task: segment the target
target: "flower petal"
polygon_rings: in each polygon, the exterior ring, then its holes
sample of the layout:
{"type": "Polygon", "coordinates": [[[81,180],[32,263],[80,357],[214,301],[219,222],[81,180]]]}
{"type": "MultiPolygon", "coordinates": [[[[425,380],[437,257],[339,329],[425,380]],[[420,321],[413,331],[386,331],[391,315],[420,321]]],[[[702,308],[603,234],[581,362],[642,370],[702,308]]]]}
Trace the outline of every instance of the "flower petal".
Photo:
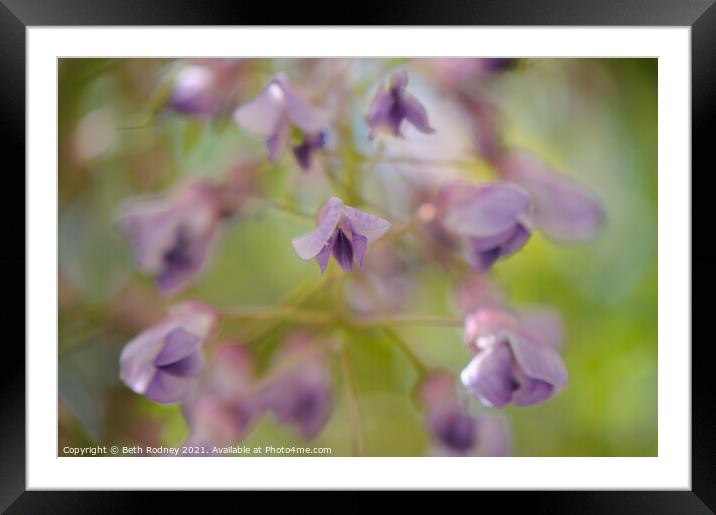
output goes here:
{"type": "Polygon", "coordinates": [[[519,222],[523,222],[528,215],[531,200],[527,192],[515,185],[504,182],[498,182],[480,185],[463,182],[453,182],[444,187],[439,194],[438,200],[442,213],[442,222],[449,230],[464,236],[483,237],[494,236],[510,230],[519,222]]]}
{"type": "Polygon", "coordinates": [[[363,260],[368,241],[366,237],[358,233],[354,233],[352,239],[353,250],[354,258],[359,267],[362,267],[363,263],[363,260]]]}
{"type": "Polygon", "coordinates": [[[583,242],[594,238],[604,225],[605,213],[599,200],[590,192],[567,177],[555,172],[534,155],[523,151],[513,151],[504,156],[498,163],[498,167],[505,178],[520,185],[528,191],[534,200],[534,214],[535,222],[547,237],[557,242],[583,242]]]}
{"type": "Polygon", "coordinates": [[[510,401],[515,382],[512,372],[512,359],[510,351],[506,344],[500,343],[489,349],[479,352],[461,372],[461,381],[471,394],[485,405],[495,407],[505,407],[510,401]]]}
{"type": "Polygon", "coordinates": [[[343,209],[346,216],[350,221],[353,232],[365,236],[368,243],[372,243],[383,235],[390,229],[391,225],[387,220],[367,213],[352,207],[346,206],[343,209]]]}
{"type": "Polygon", "coordinates": [[[406,93],[401,100],[400,104],[402,109],[403,116],[416,127],[419,131],[428,134],[436,132],[429,124],[427,113],[422,103],[413,96],[406,93]]]}
{"type": "Polygon", "coordinates": [[[341,229],[338,230],[333,240],[332,247],[332,254],[341,267],[346,271],[351,271],[353,266],[353,250],[352,243],[341,229]]]}
{"type": "Polygon", "coordinates": [[[262,136],[268,137],[276,133],[279,126],[285,118],[287,113],[286,108],[286,95],[282,86],[277,81],[273,80],[251,101],[238,108],[234,111],[233,118],[236,123],[243,128],[249,131],[262,136]]]}
{"type": "Polygon", "coordinates": [[[171,364],[189,356],[196,351],[200,349],[202,342],[197,336],[180,327],[176,327],[164,337],[164,344],[161,350],[154,360],[154,364],[159,367],[171,364]]]}
{"type": "Polygon", "coordinates": [[[276,162],[283,154],[289,146],[290,130],[289,123],[285,122],[280,122],[276,129],[266,140],[266,145],[270,162],[276,162]]]}
{"type": "Polygon", "coordinates": [[[289,118],[293,124],[306,133],[314,133],[319,132],[326,127],[328,119],[328,115],[325,111],[311,106],[293,86],[284,75],[280,74],[273,79],[283,88],[285,101],[285,105],[289,118]]]}
{"type": "Polygon", "coordinates": [[[509,338],[510,346],[515,357],[516,362],[528,378],[543,381],[555,387],[555,392],[562,389],[567,383],[567,370],[559,354],[551,347],[536,341],[520,331],[515,331],[509,338]]]}
{"type": "Polygon", "coordinates": [[[329,240],[316,257],[319,264],[321,270],[321,274],[323,274],[327,268],[329,259],[331,254],[332,246],[332,239],[329,240]]]}
{"type": "Polygon", "coordinates": [[[145,396],[151,400],[163,404],[181,401],[187,394],[194,383],[194,379],[190,377],[182,377],[170,374],[157,369],[151,382],[146,389],[145,396]]]}
{"type": "Polygon", "coordinates": [[[318,255],[331,238],[343,212],[343,203],[338,197],[331,197],[322,207],[319,211],[318,216],[318,226],[312,231],[302,236],[293,239],[292,244],[296,252],[300,258],[305,260],[314,258],[318,255]]]}

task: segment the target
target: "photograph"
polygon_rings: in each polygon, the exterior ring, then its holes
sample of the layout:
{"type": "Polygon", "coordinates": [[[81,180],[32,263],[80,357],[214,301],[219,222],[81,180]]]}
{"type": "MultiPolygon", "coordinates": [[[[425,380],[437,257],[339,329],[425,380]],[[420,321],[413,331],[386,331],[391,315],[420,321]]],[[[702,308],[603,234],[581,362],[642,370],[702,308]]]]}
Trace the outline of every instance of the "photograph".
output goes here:
{"type": "Polygon", "coordinates": [[[658,449],[658,124],[659,62],[658,58],[412,57],[312,57],[208,57],[57,58],[57,344],[46,348],[57,355],[57,457],[113,457],[657,457],[658,449]]]}

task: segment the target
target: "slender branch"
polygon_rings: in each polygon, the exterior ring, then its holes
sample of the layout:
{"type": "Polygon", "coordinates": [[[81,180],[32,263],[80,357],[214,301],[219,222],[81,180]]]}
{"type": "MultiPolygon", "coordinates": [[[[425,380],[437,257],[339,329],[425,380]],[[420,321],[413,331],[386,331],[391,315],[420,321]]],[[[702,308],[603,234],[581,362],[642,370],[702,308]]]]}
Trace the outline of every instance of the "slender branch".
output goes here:
{"type": "Polygon", "coordinates": [[[218,310],[221,315],[226,317],[256,320],[277,320],[299,322],[309,324],[324,325],[333,321],[333,317],[327,313],[319,310],[313,310],[301,309],[293,307],[235,307],[233,308],[219,308],[218,310]]]}
{"type": "Polygon", "coordinates": [[[396,332],[390,329],[384,329],[383,332],[398,346],[414,367],[419,376],[424,374],[427,372],[428,368],[414,352],[408,343],[396,332]]]}
{"type": "Polygon", "coordinates": [[[348,411],[349,415],[352,440],[353,456],[363,456],[365,449],[362,426],[355,385],[353,375],[350,366],[348,352],[346,343],[342,340],[338,350],[340,358],[342,372],[348,400],[348,411]]]}
{"type": "Polygon", "coordinates": [[[365,328],[371,327],[382,328],[398,325],[438,326],[462,326],[463,320],[460,318],[445,316],[417,315],[392,315],[394,316],[376,317],[358,317],[353,319],[349,322],[351,326],[365,328]]]}

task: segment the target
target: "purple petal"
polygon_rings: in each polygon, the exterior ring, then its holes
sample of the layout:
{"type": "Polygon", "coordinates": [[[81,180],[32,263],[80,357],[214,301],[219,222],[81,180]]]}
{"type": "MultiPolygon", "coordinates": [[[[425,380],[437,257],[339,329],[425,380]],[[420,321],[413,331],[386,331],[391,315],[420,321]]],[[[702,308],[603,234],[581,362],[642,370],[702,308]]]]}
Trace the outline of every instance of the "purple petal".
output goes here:
{"type": "Polygon", "coordinates": [[[174,375],[157,370],[151,382],[146,389],[145,396],[151,400],[161,404],[177,402],[183,399],[186,395],[194,382],[193,378],[182,377],[174,375]]]}
{"type": "Polygon", "coordinates": [[[338,197],[331,197],[319,211],[318,218],[318,227],[307,234],[293,239],[292,244],[296,252],[300,258],[305,260],[315,258],[328,242],[332,235],[341,217],[343,210],[343,203],[338,197]]]}
{"type": "Polygon", "coordinates": [[[604,225],[605,215],[600,202],[593,194],[574,182],[569,178],[555,172],[535,156],[526,152],[514,151],[499,161],[498,167],[506,179],[513,181],[526,189],[534,199],[534,221],[547,237],[557,242],[582,242],[594,238],[604,225]]]}
{"type": "Polygon", "coordinates": [[[353,207],[345,206],[344,213],[351,223],[351,227],[354,233],[358,233],[366,237],[368,243],[372,243],[383,235],[390,229],[391,225],[387,220],[364,212],[353,207]]]}
{"type": "Polygon", "coordinates": [[[295,89],[291,83],[283,75],[279,74],[275,79],[283,88],[284,94],[285,104],[288,116],[292,123],[306,133],[316,133],[325,128],[328,118],[327,114],[323,110],[312,107],[308,103],[295,89]]]}
{"type": "Polygon", "coordinates": [[[342,230],[340,228],[333,239],[332,250],[332,254],[341,267],[346,271],[351,271],[353,266],[353,250],[352,243],[342,230]]]}
{"type": "Polygon", "coordinates": [[[177,326],[176,321],[172,320],[166,320],[142,332],[128,343],[123,349],[120,355],[120,378],[130,389],[139,394],[144,394],[147,388],[154,378],[156,371],[154,364],[155,358],[161,351],[164,344],[163,340],[165,336],[177,326]]]}
{"type": "Polygon", "coordinates": [[[544,381],[525,377],[524,380],[518,378],[519,387],[513,393],[512,400],[512,404],[516,406],[528,406],[544,402],[550,398],[553,394],[555,389],[550,383],[544,381]]]}
{"type": "Polygon", "coordinates": [[[280,125],[284,125],[287,114],[285,102],[286,95],[281,85],[275,81],[271,81],[254,99],[235,110],[233,116],[234,121],[240,126],[245,129],[256,134],[266,137],[271,136],[276,133],[280,125]]]}
{"type": "Polygon", "coordinates": [[[395,92],[402,93],[406,89],[408,82],[408,76],[407,71],[403,70],[392,73],[390,80],[390,89],[395,92]]]}
{"type": "Polygon", "coordinates": [[[531,379],[544,381],[554,387],[555,393],[563,388],[567,382],[567,370],[559,354],[552,348],[544,344],[535,341],[520,333],[514,333],[510,338],[510,346],[515,357],[516,362],[527,377],[531,379]]]}
{"type": "Polygon", "coordinates": [[[404,118],[414,125],[420,132],[428,134],[436,132],[431,126],[430,126],[425,108],[416,98],[406,93],[401,100],[400,104],[404,118]]]}
{"type": "Polygon", "coordinates": [[[322,275],[326,270],[331,253],[332,247],[332,239],[330,239],[323,248],[318,254],[316,258],[319,264],[321,271],[322,275]]]}
{"type": "Polygon", "coordinates": [[[513,390],[516,385],[512,370],[512,357],[509,349],[506,344],[500,343],[491,348],[478,353],[463,370],[460,377],[463,384],[474,397],[487,406],[504,407],[510,402],[513,390]]]}
{"type": "Polygon", "coordinates": [[[453,409],[437,415],[432,428],[437,439],[440,444],[446,447],[451,451],[459,454],[467,452],[473,445],[476,439],[476,434],[477,424],[475,419],[458,409],[453,409]]]}
{"type": "Polygon", "coordinates": [[[269,160],[273,162],[277,161],[283,154],[288,147],[290,134],[290,127],[286,121],[279,123],[276,129],[266,140],[266,144],[269,160]]]}
{"type": "Polygon", "coordinates": [[[190,66],[180,71],[176,78],[169,102],[170,106],[177,111],[188,115],[203,116],[214,114],[218,106],[218,100],[214,89],[215,79],[213,72],[205,66],[190,66]]]}
{"type": "Polygon", "coordinates": [[[500,247],[495,247],[485,250],[480,250],[480,244],[478,239],[471,239],[470,247],[468,250],[467,258],[470,265],[473,270],[478,273],[483,273],[490,269],[500,256],[500,247]],[[475,244],[471,243],[473,242],[478,242],[475,244]]]}
{"type": "Polygon", "coordinates": [[[154,360],[154,364],[159,367],[171,364],[189,356],[201,347],[201,340],[195,335],[190,333],[181,327],[178,327],[167,334],[164,338],[164,345],[159,353],[154,360]]]}
{"type": "Polygon", "coordinates": [[[508,256],[516,252],[526,244],[530,237],[530,231],[521,224],[517,224],[515,230],[510,238],[501,245],[501,256],[508,256]]]}
{"type": "MultiPolygon", "coordinates": [[[[375,136],[381,125],[386,124],[389,119],[391,110],[395,103],[393,96],[382,86],[380,86],[370,103],[366,116],[366,121],[370,128],[369,137],[371,140],[375,136]]],[[[391,127],[391,131],[395,134],[398,133],[399,127],[391,127]]]]}
{"type": "Polygon", "coordinates": [[[157,369],[162,372],[179,377],[195,378],[201,375],[201,373],[204,367],[204,359],[201,352],[197,351],[177,361],[167,364],[168,365],[157,366],[157,369]]]}
{"type": "Polygon", "coordinates": [[[482,237],[494,236],[509,231],[519,222],[523,222],[528,215],[531,201],[529,195],[519,187],[505,182],[498,182],[480,185],[461,182],[455,182],[444,187],[440,193],[438,199],[442,212],[442,223],[450,230],[463,236],[482,237]]]}
{"type": "Polygon", "coordinates": [[[364,254],[367,247],[368,241],[366,237],[360,234],[354,232],[353,234],[352,241],[354,258],[359,267],[362,267],[363,263],[364,254]]]}

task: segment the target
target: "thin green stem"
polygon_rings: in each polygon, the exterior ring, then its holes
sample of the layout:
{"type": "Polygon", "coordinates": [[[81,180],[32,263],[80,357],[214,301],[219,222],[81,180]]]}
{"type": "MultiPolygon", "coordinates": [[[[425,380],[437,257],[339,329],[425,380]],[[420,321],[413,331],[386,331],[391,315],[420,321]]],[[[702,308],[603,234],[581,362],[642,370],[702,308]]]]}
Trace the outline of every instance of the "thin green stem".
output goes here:
{"type": "Polygon", "coordinates": [[[231,318],[236,318],[254,320],[276,320],[298,322],[307,324],[324,325],[331,323],[334,319],[331,315],[319,310],[300,309],[295,307],[236,307],[232,308],[218,308],[220,315],[231,318]]]}
{"type": "Polygon", "coordinates": [[[406,357],[412,364],[419,376],[423,375],[427,372],[428,368],[415,353],[407,342],[397,333],[391,329],[384,329],[383,331],[402,351],[406,357]]]}
{"type": "Polygon", "coordinates": [[[365,448],[360,412],[358,404],[358,399],[353,376],[350,364],[347,346],[344,340],[339,345],[338,349],[340,360],[342,373],[344,380],[348,402],[348,410],[352,441],[353,456],[364,456],[365,448]]]}
{"type": "Polygon", "coordinates": [[[439,326],[458,327],[463,324],[463,320],[460,318],[445,316],[415,315],[392,315],[394,316],[376,317],[367,317],[355,318],[350,321],[350,325],[354,327],[367,328],[384,328],[394,326],[416,325],[421,326],[439,326]]]}
{"type": "Polygon", "coordinates": [[[262,205],[268,208],[293,216],[299,218],[304,221],[310,221],[311,223],[315,222],[315,216],[304,212],[291,205],[260,197],[250,197],[248,200],[262,205]]]}

